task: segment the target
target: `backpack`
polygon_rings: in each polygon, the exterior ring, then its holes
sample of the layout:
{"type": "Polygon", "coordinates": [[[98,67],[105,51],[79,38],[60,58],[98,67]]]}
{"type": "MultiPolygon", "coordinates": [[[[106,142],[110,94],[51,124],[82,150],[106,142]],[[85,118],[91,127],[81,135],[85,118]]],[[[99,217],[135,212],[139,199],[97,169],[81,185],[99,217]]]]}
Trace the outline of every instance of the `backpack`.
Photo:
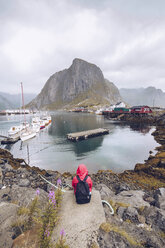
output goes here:
{"type": "Polygon", "coordinates": [[[86,181],[88,177],[88,175],[83,179],[85,180],[80,180],[79,176],[77,174],[77,178],[78,182],[76,186],[76,192],[75,194],[76,198],[76,202],[79,204],[89,203],[90,202],[91,194],[90,196],[89,186],[87,182],[86,181]]]}

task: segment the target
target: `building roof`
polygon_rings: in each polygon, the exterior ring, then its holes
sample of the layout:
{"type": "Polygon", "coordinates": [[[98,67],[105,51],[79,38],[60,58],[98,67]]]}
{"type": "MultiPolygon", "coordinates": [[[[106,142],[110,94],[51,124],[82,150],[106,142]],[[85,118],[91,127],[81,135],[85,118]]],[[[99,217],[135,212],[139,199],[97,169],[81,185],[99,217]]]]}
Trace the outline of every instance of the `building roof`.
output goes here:
{"type": "Polygon", "coordinates": [[[130,108],[132,109],[137,108],[141,108],[144,107],[151,108],[149,106],[145,105],[142,105],[138,106],[134,106],[130,108]]]}

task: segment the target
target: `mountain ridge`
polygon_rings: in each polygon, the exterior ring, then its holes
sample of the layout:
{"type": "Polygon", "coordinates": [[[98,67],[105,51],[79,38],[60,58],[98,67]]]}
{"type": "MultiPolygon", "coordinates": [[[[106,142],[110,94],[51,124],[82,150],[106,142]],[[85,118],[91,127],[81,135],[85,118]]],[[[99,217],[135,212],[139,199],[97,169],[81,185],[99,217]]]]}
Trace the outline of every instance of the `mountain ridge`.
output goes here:
{"type": "Polygon", "coordinates": [[[131,89],[127,88],[123,88],[119,89],[121,97],[122,97],[124,101],[133,106],[134,105],[148,105],[151,107],[165,107],[165,92],[164,92],[160,89],[158,89],[152,86],[150,86],[146,88],[133,88],[131,89]]]}
{"type": "MultiPolygon", "coordinates": [[[[21,94],[11,94],[4,92],[0,92],[0,110],[3,111],[1,110],[20,108],[22,100],[21,99],[21,94]]],[[[35,98],[36,94],[32,93],[26,93],[25,92],[24,97],[25,104],[28,104],[31,100],[35,98]]]]}
{"type": "Polygon", "coordinates": [[[91,105],[106,104],[112,104],[122,100],[118,88],[114,84],[105,79],[102,72],[100,68],[94,64],[90,63],[76,57],[73,61],[71,66],[67,69],[54,73],[47,81],[42,89],[40,93],[29,105],[32,108],[38,108],[36,109],[44,108],[51,109],[62,108],[78,104],[84,101],[87,106],[91,105]]]}

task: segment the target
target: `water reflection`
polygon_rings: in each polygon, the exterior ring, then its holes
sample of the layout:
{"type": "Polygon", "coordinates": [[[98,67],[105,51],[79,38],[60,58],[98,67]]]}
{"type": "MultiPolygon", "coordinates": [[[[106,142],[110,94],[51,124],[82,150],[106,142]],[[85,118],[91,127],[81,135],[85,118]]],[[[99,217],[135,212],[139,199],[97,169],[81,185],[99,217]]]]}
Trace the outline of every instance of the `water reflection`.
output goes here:
{"type": "Polygon", "coordinates": [[[49,130],[49,134],[52,135],[60,137],[64,137],[65,136],[69,133],[78,132],[86,130],[88,130],[104,126],[104,122],[103,118],[99,119],[97,117],[96,119],[94,115],[86,114],[66,113],[65,114],[61,113],[62,114],[58,113],[56,115],[52,115],[52,124],[49,130]]]}
{"type": "Polygon", "coordinates": [[[101,147],[103,142],[104,136],[100,136],[100,137],[91,138],[87,140],[83,140],[78,142],[73,143],[73,149],[76,155],[77,156],[82,157],[88,154],[85,153],[89,153],[96,150],[100,147],[101,147]]]}
{"type": "Polygon", "coordinates": [[[144,134],[146,134],[150,131],[152,127],[148,125],[147,127],[147,125],[139,124],[131,124],[130,127],[132,130],[140,132],[144,134]]]}
{"type": "MultiPolygon", "coordinates": [[[[40,168],[57,170],[61,172],[67,171],[74,172],[79,163],[85,163],[88,167],[90,173],[96,172],[100,169],[111,169],[115,171],[122,171],[126,169],[133,169],[136,163],[141,162],[148,158],[150,149],[153,151],[157,144],[151,134],[153,128],[146,126],[124,125],[107,120],[102,116],[88,114],[55,112],[52,115],[52,125],[43,130],[34,138],[23,143],[22,145],[20,141],[12,145],[5,146],[15,157],[24,158],[27,163],[30,158],[30,166],[39,166],[40,168]],[[111,131],[108,135],[92,138],[74,143],[70,141],[68,141],[66,135],[69,133],[99,128],[107,128],[111,131]]],[[[0,119],[0,129],[6,131],[13,125],[13,122],[0,119]]],[[[20,121],[15,119],[15,125],[20,121]]]]}
{"type": "Polygon", "coordinates": [[[72,142],[67,140],[66,138],[68,133],[72,133],[102,127],[104,126],[104,122],[103,118],[98,118],[92,115],[86,114],[81,114],[69,113],[61,114],[59,113],[55,115],[52,115],[52,124],[49,130],[49,135],[53,136],[57,138],[58,136],[58,144],[63,142],[63,145],[69,145],[71,147],[70,150],[74,151],[75,155],[79,157],[84,157],[86,154],[91,152],[95,150],[102,145],[103,140],[103,136],[101,137],[97,137],[87,140],[85,140],[77,142],[72,142]]]}

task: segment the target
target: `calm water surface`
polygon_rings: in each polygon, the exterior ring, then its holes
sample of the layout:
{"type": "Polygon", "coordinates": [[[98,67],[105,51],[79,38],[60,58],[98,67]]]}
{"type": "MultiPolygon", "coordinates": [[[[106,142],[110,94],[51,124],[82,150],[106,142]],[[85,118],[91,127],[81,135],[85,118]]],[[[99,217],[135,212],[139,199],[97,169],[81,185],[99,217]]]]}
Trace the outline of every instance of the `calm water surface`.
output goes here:
{"type": "MultiPolygon", "coordinates": [[[[23,158],[28,162],[29,158],[31,166],[37,166],[41,168],[56,170],[61,172],[68,171],[73,173],[79,164],[82,163],[86,164],[90,173],[94,173],[101,169],[110,169],[117,172],[123,171],[126,169],[133,169],[136,163],[142,163],[149,155],[149,151],[155,152],[154,148],[158,145],[151,134],[154,130],[154,127],[132,128],[129,126],[122,126],[119,124],[110,122],[109,120],[104,119],[104,117],[90,114],[54,112],[55,113],[51,113],[52,119],[52,124],[47,128],[42,131],[34,138],[23,143],[19,141],[13,145],[0,146],[9,150],[16,157],[23,158]],[[68,133],[92,129],[98,128],[99,127],[107,127],[111,132],[107,135],[93,138],[75,143],[73,143],[67,140],[66,135],[68,133]]],[[[2,117],[1,115],[0,120],[0,134],[6,134],[8,129],[13,125],[20,123],[20,116],[2,117]]],[[[27,116],[29,121],[33,116],[27,116]]]]}

